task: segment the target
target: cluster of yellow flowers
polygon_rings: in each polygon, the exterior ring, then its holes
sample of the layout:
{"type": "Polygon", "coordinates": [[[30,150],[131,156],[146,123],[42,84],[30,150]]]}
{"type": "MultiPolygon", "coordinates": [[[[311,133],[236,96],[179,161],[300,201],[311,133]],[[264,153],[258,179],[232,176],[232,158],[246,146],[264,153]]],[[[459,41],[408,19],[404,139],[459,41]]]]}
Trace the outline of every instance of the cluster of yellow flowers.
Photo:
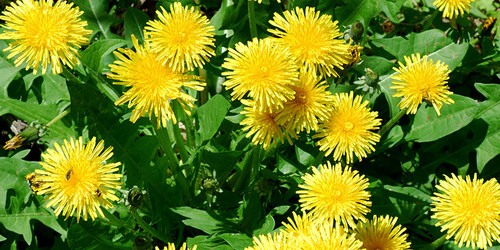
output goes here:
{"type": "Polygon", "coordinates": [[[349,167],[342,168],[340,163],[333,166],[328,162],[318,168],[312,168],[313,174],[307,174],[302,177],[305,182],[297,192],[300,196],[302,215],[293,214],[293,218],[288,218],[288,223],[284,223],[285,228],[274,234],[262,235],[254,238],[254,246],[246,249],[362,249],[373,250],[377,249],[388,250],[396,250],[409,249],[410,244],[407,240],[408,234],[404,233],[406,229],[400,225],[396,225],[397,217],[383,216],[373,216],[373,220],[367,220],[365,216],[370,212],[370,193],[366,190],[369,184],[368,179],[349,167]]]}
{"type": "MultiPolygon", "coordinates": [[[[303,131],[316,133],[313,137],[320,149],[337,161],[345,157],[348,164],[352,163],[355,155],[360,161],[375,150],[374,146],[380,139],[380,135],[374,132],[381,124],[377,111],[371,111],[363,97],[351,93],[330,94],[325,77],[339,77],[338,70],[343,70],[359,60],[360,47],[338,39],[341,35],[336,21],[309,6],[274,15],[269,31],[274,37],[254,39],[246,44],[240,43],[229,49],[229,56],[224,63],[226,80],[223,85],[230,90],[233,100],[241,100],[246,118],[240,123],[254,143],[266,149],[286,140],[290,143],[303,131]]],[[[107,76],[130,89],[116,101],[116,105],[127,104],[134,107],[130,120],[134,122],[147,113],[157,118],[157,126],[166,127],[168,121],[177,122],[170,103],[176,99],[188,115],[196,99],[184,91],[188,88],[201,92],[205,85],[201,78],[187,73],[204,65],[214,54],[214,27],[209,24],[209,20],[198,11],[175,2],[168,13],[165,9],[157,12],[159,20],[149,21],[144,30],[145,40],[143,46],[132,36],[134,49],[119,49],[115,54],[118,59],[110,67],[112,72],[107,76]]],[[[354,170],[327,162],[303,177],[305,182],[298,191],[303,215],[293,214],[280,232],[254,238],[254,249],[408,249],[406,229],[396,224],[397,218],[375,215],[371,221],[365,217],[370,211],[371,202],[367,179],[354,170]]],[[[97,143],[95,138],[85,145],[81,136],[78,140],[70,139],[43,154],[42,169],[26,176],[34,193],[48,195],[48,207],[55,207],[55,215],[72,216],[95,219],[98,213],[104,217],[101,207],[109,208],[113,206],[110,201],[118,201],[115,190],[121,188],[122,174],[116,173],[121,163],[106,163],[113,155],[111,146],[104,150],[104,141],[97,143]]],[[[84,28],[87,23],[78,17],[83,13],[66,2],[23,0],[8,6],[0,17],[5,23],[0,39],[13,40],[5,50],[10,52],[8,58],[16,57],[15,66],[26,63],[26,69],[32,68],[35,75],[41,63],[43,75],[51,65],[53,74],[62,73],[64,65],[71,67],[78,63],[78,49],[87,43],[91,31],[84,28]]],[[[459,245],[485,248],[500,239],[500,187],[495,178],[485,182],[481,179],[451,175],[439,183],[433,197],[432,210],[438,226],[447,231],[447,238],[454,237],[459,245]]],[[[413,115],[423,101],[428,101],[439,115],[443,103],[453,103],[447,82],[449,71],[446,64],[429,60],[426,55],[415,54],[405,58],[406,65],[400,62],[393,77],[396,91],[395,97],[401,97],[400,107],[413,115]]],[[[471,4],[467,0],[435,0],[440,9],[446,8],[443,15],[454,18],[471,4]]]]}

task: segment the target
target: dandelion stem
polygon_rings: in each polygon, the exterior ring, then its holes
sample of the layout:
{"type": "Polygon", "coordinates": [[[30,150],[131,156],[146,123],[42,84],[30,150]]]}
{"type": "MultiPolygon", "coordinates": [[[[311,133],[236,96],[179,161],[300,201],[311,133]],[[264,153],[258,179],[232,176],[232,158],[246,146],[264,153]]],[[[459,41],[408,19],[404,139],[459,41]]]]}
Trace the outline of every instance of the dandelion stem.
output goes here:
{"type": "Polygon", "coordinates": [[[187,152],[184,140],[180,131],[179,127],[179,123],[175,124],[171,123],[169,123],[170,126],[173,130],[174,137],[176,142],[176,145],[178,149],[183,163],[187,162],[187,161],[189,158],[188,152],[187,152]]]}
{"type": "Polygon", "coordinates": [[[248,16],[249,20],[250,32],[252,38],[257,37],[257,28],[256,24],[255,7],[255,1],[253,0],[248,0],[248,16]]]}
{"type": "Polygon", "coordinates": [[[427,30],[431,26],[433,21],[439,12],[440,11],[436,8],[428,20],[425,24],[423,28],[423,31],[427,30]]]}
{"type": "Polygon", "coordinates": [[[46,124],[46,127],[49,127],[64,117],[68,114],[69,114],[70,110],[68,109],[66,110],[65,110],[59,114],[46,124]]]}
{"type": "Polygon", "coordinates": [[[183,173],[180,169],[178,159],[173,150],[171,145],[172,145],[170,138],[167,132],[164,128],[157,128],[156,123],[157,118],[155,117],[152,121],[154,129],[160,144],[164,151],[167,158],[169,162],[176,181],[180,186],[188,202],[191,201],[192,196],[189,187],[187,180],[183,173]]]}
{"type": "Polygon", "coordinates": [[[393,117],[380,129],[378,133],[382,136],[391,129],[400,118],[406,113],[407,109],[408,108],[405,108],[401,110],[393,117]]]}
{"type": "Polygon", "coordinates": [[[243,167],[239,175],[233,188],[233,192],[240,192],[241,187],[242,188],[243,184],[248,178],[251,172],[253,164],[253,161],[257,160],[254,154],[258,154],[259,147],[255,146],[253,149],[246,154],[242,161],[243,167]]]}
{"type": "Polygon", "coordinates": [[[446,237],[447,235],[446,234],[442,236],[441,237],[434,241],[429,245],[427,249],[432,250],[434,250],[438,248],[443,245],[446,240],[447,240],[446,237]]]}
{"type": "Polygon", "coordinates": [[[149,233],[154,237],[164,242],[168,242],[168,240],[155,229],[146,223],[138,214],[135,208],[131,208],[130,210],[137,223],[138,223],[140,227],[149,233]]]}

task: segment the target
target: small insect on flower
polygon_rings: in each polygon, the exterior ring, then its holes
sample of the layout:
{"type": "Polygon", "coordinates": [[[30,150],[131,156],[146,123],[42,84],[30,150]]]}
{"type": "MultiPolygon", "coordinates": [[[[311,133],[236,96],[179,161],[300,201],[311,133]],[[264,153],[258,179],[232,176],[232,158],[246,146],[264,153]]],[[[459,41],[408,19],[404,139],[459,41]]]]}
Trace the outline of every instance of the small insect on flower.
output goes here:
{"type": "Polygon", "coordinates": [[[102,194],[101,193],[98,187],[95,191],[95,193],[98,198],[101,197],[102,194]]]}
{"type": "Polygon", "coordinates": [[[65,177],[66,180],[69,180],[71,176],[72,172],[72,169],[69,169],[66,174],[65,177]]]}
{"type": "Polygon", "coordinates": [[[39,179],[39,175],[35,173],[30,173],[25,176],[25,178],[29,185],[31,191],[35,194],[39,191],[43,183],[44,182],[39,179]]]}

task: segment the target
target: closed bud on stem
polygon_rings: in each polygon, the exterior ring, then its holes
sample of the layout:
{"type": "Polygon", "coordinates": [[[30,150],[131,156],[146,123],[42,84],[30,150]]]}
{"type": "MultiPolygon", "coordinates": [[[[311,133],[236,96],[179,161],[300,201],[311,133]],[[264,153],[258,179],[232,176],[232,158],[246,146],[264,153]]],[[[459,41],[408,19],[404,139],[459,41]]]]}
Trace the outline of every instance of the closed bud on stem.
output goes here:
{"type": "Polygon", "coordinates": [[[360,21],[356,21],[355,23],[351,25],[351,28],[349,34],[351,38],[354,42],[358,42],[362,39],[364,31],[364,27],[362,23],[360,21]]]}

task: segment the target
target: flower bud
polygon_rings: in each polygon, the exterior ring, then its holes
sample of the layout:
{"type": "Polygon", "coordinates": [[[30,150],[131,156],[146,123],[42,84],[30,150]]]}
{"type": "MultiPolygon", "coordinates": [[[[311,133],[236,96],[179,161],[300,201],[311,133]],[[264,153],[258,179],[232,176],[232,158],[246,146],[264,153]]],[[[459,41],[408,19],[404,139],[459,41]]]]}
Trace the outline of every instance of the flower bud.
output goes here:
{"type": "Polygon", "coordinates": [[[360,21],[356,21],[355,23],[351,25],[351,28],[349,34],[352,40],[356,42],[360,41],[362,39],[364,31],[364,27],[362,23],[360,21]]]}

